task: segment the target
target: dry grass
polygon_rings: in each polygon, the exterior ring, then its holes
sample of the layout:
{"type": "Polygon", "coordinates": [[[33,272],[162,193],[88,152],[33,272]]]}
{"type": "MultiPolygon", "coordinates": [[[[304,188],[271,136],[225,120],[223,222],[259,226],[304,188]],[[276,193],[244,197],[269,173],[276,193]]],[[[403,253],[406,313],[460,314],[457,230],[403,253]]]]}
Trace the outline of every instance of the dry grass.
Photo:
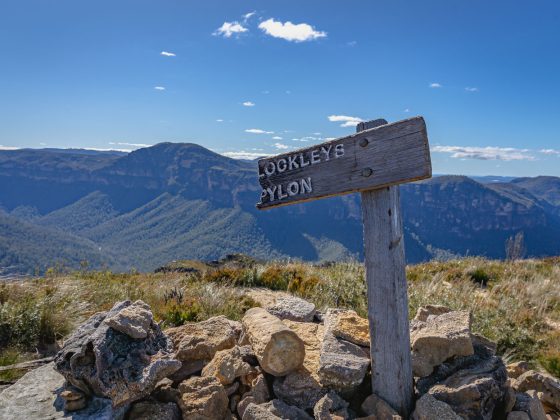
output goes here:
{"type": "MultiPolygon", "coordinates": [[[[157,320],[168,326],[206,319],[214,315],[223,314],[233,319],[239,319],[246,309],[257,304],[243,293],[243,287],[264,287],[276,290],[286,290],[314,302],[318,308],[337,307],[352,308],[364,316],[367,311],[363,266],[355,262],[318,266],[308,264],[274,262],[267,264],[219,267],[197,273],[117,274],[106,272],[80,272],[69,274],[52,273],[45,278],[0,285],[0,365],[29,353],[43,353],[81,322],[95,312],[109,309],[116,301],[141,299],[150,304],[157,320]]],[[[473,329],[497,342],[499,351],[507,360],[527,360],[560,377],[560,259],[528,260],[513,262],[488,261],[477,257],[453,261],[427,263],[408,267],[410,314],[415,314],[418,307],[427,304],[439,304],[472,311],[474,316],[473,329]]]]}

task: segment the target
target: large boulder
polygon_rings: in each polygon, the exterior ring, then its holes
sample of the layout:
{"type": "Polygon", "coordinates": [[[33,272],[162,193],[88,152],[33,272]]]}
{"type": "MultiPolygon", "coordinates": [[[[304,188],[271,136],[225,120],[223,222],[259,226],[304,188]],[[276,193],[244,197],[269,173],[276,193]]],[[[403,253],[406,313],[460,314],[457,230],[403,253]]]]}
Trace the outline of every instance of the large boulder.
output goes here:
{"type": "Polygon", "coordinates": [[[329,331],[336,337],[360,346],[369,347],[370,345],[369,326],[368,320],[359,316],[355,311],[344,309],[328,309],[324,317],[325,328],[329,331]]]}
{"type": "Polygon", "coordinates": [[[362,383],[370,363],[369,355],[361,347],[346,341],[337,338],[331,333],[326,328],[321,346],[318,374],[322,385],[341,392],[351,392],[362,383]]]}
{"type": "Polygon", "coordinates": [[[284,376],[302,366],[305,356],[305,349],[303,341],[277,317],[271,314],[264,309],[259,307],[249,309],[245,314],[242,320],[243,330],[244,335],[251,346],[262,369],[269,374],[276,376],[284,376]]]}
{"type": "Polygon", "coordinates": [[[302,366],[284,377],[278,377],[274,379],[273,388],[275,394],[281,399],[288,403],[299,407],[303,409],[312,409],[316,404],[328,391],[321,386],[319,374],[321,344],[324,333],[324,326],[319,324],[297,322],[285,320],[284,323],[302,339],[305,347],[305,357],[302,366]]]}
{"type": "Polygon", "coordinates": [[[228,397],[225,389],[219,381],[213,377],[192,377],[182,382],[179,386],[179,391],[181,395],[178,401],[179,406],[185,419],[202,420],[210,420],[223,419],[229,411],[228,402],[228,397]]]}
{"type": "Polygon", "coordinates": [[[511,385],[518,391],[523,392],[533,390],[537,391],[539,399],[545,404],[555,410],[560,412],[560,380],[546,373],[536,372],[538,371],[530,370],[520,375],[511,385]]]}
{"type": "Polygon", "coordinates": [[[269,312],[282,320],[289,320],[303,322],[312,322],[315,314],[315,305],[303,299],[293,296],[287,295],[289,296],[281,296],[277,297],[274,303],[264,308],[269,312]]]}
{"type": "Polygon", "coordinates": [[[111,399],[114,407],[121,407],[149,395],[158,381],[168,376],[180,368],[181,363],[172,357],[173,345],[161,330],[158,324],[154,322],[148,306],[140,301],[135,302],[125,301],[115,304],[111,311],[95,314],[76,330],[64,343],[63,347],[55,358],[55,367],[66,379],[69,383],[86,393],[111,399]]]}
{"type": "Polygon", "coordinates": [[[195,323],[188,323],[178,327],[170,328],[164,331],[172,340],[175,350],[175,358],[186,364],[193,362],[207,362],[211,360],[217,351],[231,348],[235,346],[240,333],[235,324],[224,316],[217,316],[201,322],[195,323]]]}
{"type": "Polygon", "coordinates": [[[498,357],[492,357],[470,367],[456,372],[443,381],[431,387],[428,392],[435,398],[448,404],[456,414],[464,418],[490,420],[504,407],[507,394],[507,373],[502,360],[498,357]]]}
{"type": "Polygon", "coordinates": [[[431,394],[425,394],[416,402],[416,406],[412,416],[412,420],[432,420],[436,419],[441,420],[462,420],[462,417],[456,414],[449,405],[442,401],[435,399],[431,394]]]}
{"type": "Polygon", "coordinates": [[[123,419],[128,406],[114,409],[110,399],[92,396],[88,400],[86,406],[82,409],[69,413],[64,411],[65,401],[61,394],[65,391],[65,378],[55,370],[52,362],[26,374],[14,384],[3,390],[0,394],[0,419],[10,420],[14,419],[37,420],[66,418],[70,417],[75,420],[118,420],[123,419]]]}
{"type": "Polygon", "coordinates": [[[202,376],[214,376],[224,385],[229,385],[233,383],[236,378],[250,374],[256,370],[253,367],[243,359],[243,354],[239,346],[232,347],[234,348],[219,351],[215,354],[213,359],[202,369],[202,376]]]}
{"type": "Polygon", "coordinates": [[[412,360],[414,376],[423,377],[431,374],[436,366],[453,357],[462,356],[468,356],[474,353],[470,330],[471,324],[471,314],[466,311],[453,311],[443,313],[439,315],[431,315],[426,318],[426,321],[417,320],[412,323],[411,334],[412,360]]]}

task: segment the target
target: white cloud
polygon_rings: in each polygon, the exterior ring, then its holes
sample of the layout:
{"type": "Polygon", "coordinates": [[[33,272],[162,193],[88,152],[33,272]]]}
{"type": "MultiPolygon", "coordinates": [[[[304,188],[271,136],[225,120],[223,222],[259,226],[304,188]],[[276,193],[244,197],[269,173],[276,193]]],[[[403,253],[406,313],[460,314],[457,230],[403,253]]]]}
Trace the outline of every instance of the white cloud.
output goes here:
{"type": "Polygon", "coordinates": [[[264,94],[268,94],[271,92],[269,90],[265,90],[260,93],[264,94]]]}
{"type": "Polygon", "coordinates": [[[225,120],[221,119],[216,119],[216,122],[222,122],[225,120]]]}
{"type": "Polygon", "coordinates": [[[252,152],[244,151],[239,151],[235,152],[225,152],[221,154],[229,158],[236,159],[253,160],[257,158],[266,156],[269,154],[263,153],[252,152]]]}
{"type": "Polygon", "coordinates": [[[255,105],[256,104],[250,101],[246,101],[242,103],[243,106],[248,107],[254,107],[255,105]]]}
{"type": "Polygon", "coordinates": [[[313,135],[318,136],[322,135],[321,134],[320,132],[316,132],[314,133],[313,134],[313,135]]]}
{"type": "Polygon", "coordinates": [[[542,149],[538,152],[548,155],[556,155],[560,157],[560,150],[550,149],[542,149]]]}
{"type": "Polygon", "coordinates": [[[154,89],[160,91],[164,91],[166,88],[162,86],[155,86],[154,89]]]}
{"type": "Polygon", "coordinates": [[[280,38],[288,41],[301,42],[313,40],[326,37],[328,33],[321,31],[317,31],[310,25],[306,23],[294,24],[289,21],[283,23],[272,18],[260,23],[258,27],[266,34],[276,38],[280,38]]]}
{"type": "Polygon", "coordinates": [[[252,11],[252,12],[247,13],[243,15],[242,15],[244,23],[245,22],[247,22],[252,16],[256,15],[256,11],[252,11]]]}
{"type": "Polygon", "coordinates": [[[272,145],[278,149],[283,150],[291,148],[290,146],[277,142],[272,145]]]}
{"type": "Polygon", "coordinates": [[[260,129],[252,128],[250,129],[246,129],[245,132],[255,134],[274,134],[274,132],[272,131],[267,131],[260,129]]]}
{"type": "Polygon", "coordinates": [[[165,51],[161,51],[160,55],[168,57],[174,57],[177,55],[174,53],[165,51]]]}
{"type": "Polygon", "coordinates": [[[279,136],[275,136],[271,138],[274,140],[282,140],[283,138],[279,136]]]}
{"type": "Polygon", "coordinates": [[[530,154],[528,149],[524,149],[497,147],[488,146],[488,147],[451,146],[436,146],[431,149],[433,152],[450,153],[452,158],[466,159],[487,160],[513,161],[518,160],[535,160],[535,157],[530,154]]]}
{"type": "Polygon", "coordinates": [[[110,145],[113,145],[130,146],[139,148],[150,147],[154,145],[150,144],[137,143],[119,142],[109,142],[110,145]]]}
{"type": "Polygon", "coordinates": [[[342,115],[330,115],[329,117],[328,115],[328,120],[332,122],[342,122],[341,127],[354,127],[359,123],[363,121],[361,118],[357,117],[348,116],[342,115]]]}
{"type": "Polygon", "coordinates": [[[411,109],[407,108],[403,110],[404,113],[408,113],[411,111],[409,110],[411,109]]]}
{"type": "Polygon", "coordinates": [[[0,150],[7,151],[12,150],[16,150],[20,149],[19,147],[7,146],[0,145],[0,150]]]}
{"type": "Polygon", "coordinates": [[[431,88],[440,88],[444,87],[439,83],[434,83],[436,82],[432,83],[428,86],[431,88]]]}
{"type": "Polygon", "coordinates": [[[320,137],[310,136],[304,136],[306,137],[297,138],[293,138],[292,141],[306,142],[311,141],[319,141],[324,140],[320,137]]]}
{"type": "Polygon", "coordinates": [[[465,91],[470,92],[477,92],[480,90],[476,87],[465,87],[465,91]]]}
{"type": "Polygon", "coordinates": [[[213,34],[215,36],[222,36],[229,39],[233,35],[238,35],[248,31],[248,29],[236,21],[231,22],[224,22],[222,26],[216,30],[213,34]]]}

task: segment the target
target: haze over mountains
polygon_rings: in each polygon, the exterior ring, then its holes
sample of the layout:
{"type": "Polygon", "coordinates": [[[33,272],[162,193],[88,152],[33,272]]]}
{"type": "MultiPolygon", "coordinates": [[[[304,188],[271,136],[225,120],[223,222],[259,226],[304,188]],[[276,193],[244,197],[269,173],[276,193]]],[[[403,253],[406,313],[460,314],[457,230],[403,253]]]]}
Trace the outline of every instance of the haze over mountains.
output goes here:
{"type": "MultiPolygon", "coordinates": [[[[194,144],[161,143],[129,154],[47,149],[0,151],[0,274],[40,272],[57,263],[76,268],[86,259],[91,267],[106,267],[116,270],[151,270],[173,259],[215,259],[230,253],[245,253],[262,259],[291,257],[312,261],[362,258],[362,231],[359,195],[344,196],[261,212],[254,207],[259,195],[255,162],[233,160],[194,144]]],[[[552,177],[501,179],[483,177],[478,180],[457,176],[441,176],[425,181],[401,186],[407,261],[412,262],[466,255],[481,255],[492,258],[505,258],[505,240],[519,232],[524,233],[527,256],[560,255],[560,178],[552,177]]]]}

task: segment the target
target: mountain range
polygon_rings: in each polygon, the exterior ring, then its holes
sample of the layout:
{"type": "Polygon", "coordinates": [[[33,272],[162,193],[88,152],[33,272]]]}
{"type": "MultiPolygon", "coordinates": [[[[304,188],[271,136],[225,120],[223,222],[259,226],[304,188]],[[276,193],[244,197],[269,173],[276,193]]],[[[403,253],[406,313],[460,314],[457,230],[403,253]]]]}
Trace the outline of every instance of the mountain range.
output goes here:
{"type": "MultiPolygon", "coordinates": [[[[84,260],[90,267],[126,271],[132,269],[151,270],[173,259],[216,259],[230,253],[244,253],[260,259],[294,258],[312,261],[327,261],[362,257],[362,226],[359,194],[348,195],[260,212],[254,207],[259,198],[256,162],[230,159],[192,143],[162,143],[127,154],[86,151],[75,149],[25,149],[0,151],[0,274],[42,272],[49,266],[79,267],[84,260]]],[[[560,255],[560,177],[517,178],[438,176],[428,180],[400,186],[405,235],[405,249],[408,262],[414,262],[468,255],[502,258],[506,257],[505,242],[519,232],[523,233],[526,256],[560,255]]]]}

